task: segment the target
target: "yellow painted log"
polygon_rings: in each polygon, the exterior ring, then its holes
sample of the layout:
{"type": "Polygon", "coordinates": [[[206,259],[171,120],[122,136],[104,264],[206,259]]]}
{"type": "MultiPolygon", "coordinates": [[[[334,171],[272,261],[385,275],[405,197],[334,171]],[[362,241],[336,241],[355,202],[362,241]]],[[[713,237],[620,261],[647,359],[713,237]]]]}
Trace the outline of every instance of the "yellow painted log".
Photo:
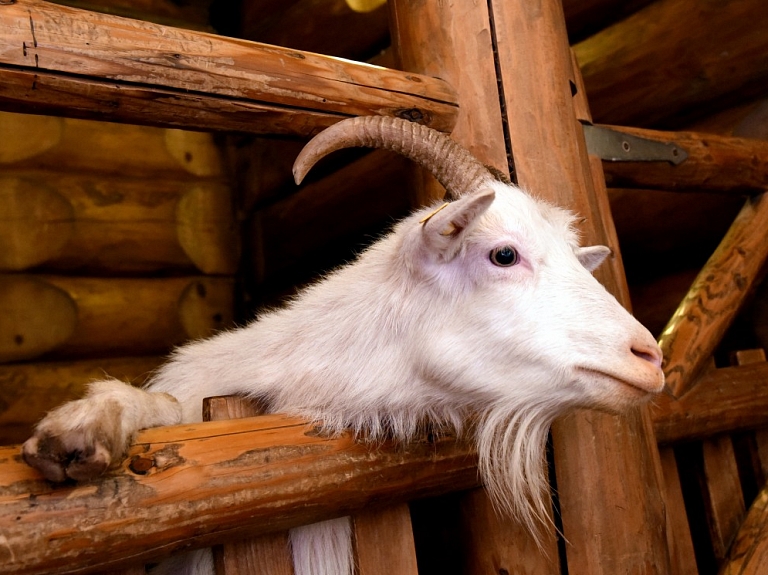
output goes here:
{"type": "Polygon", "coordinates": [[[209,277],[188,277],[145,279],[123,278],[118,279],[57,276],[0,275],[0,362],[26,360],[40,357],[65,358],[164,353],[174,346],[192,338],[207,336],[232,323],[234,302],[234,282],[231,278],[209,277]]]}

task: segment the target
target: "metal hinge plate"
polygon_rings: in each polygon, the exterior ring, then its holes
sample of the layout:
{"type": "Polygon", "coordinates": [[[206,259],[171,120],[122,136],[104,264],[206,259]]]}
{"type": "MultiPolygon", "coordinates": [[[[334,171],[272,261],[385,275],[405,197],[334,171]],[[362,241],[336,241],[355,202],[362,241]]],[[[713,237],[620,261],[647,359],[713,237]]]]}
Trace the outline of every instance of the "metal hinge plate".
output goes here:
{"type": "Polygon", "coordinates": [[[584,123],[583,127],[589,153],[608,161],[631,161],[636,162],[665,161],[678,165],[687,159],[688,155],[686,151],[675,143],[667,143],[631,135],[604,127],[584,123]]]}

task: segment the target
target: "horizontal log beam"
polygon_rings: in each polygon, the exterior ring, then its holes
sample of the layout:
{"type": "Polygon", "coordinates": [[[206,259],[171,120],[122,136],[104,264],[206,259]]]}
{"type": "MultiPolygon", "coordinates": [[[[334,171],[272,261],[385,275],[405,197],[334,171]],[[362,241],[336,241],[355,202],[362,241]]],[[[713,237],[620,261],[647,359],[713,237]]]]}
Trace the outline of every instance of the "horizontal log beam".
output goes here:
{"type": "Polygon", "coordinates": [[[768,189],[768,141],[739,138],[692,132],[671,132],[612,126],[599,126],[607,129],[665,144],[674,144],[683,149],[689,156],[677,166],[665,161],[642,162],[628,161],[604,161],[603,165],[607,186],[615,188],[657,189],[671,191],[722,192],[738,194],[760,192],[768,189]]]}
{"type": "Polygon", "coordinates": [[[711,370],[700,377],[690,391],[678,399],[668,398],[659,399],[651,408],[657,441],[663,444],[701,439],[725,432],[738,431],[768,425],[768,362],[711,370]]]}
{"type": "Polygon", "coordinates": [[[687,116],[705,114],[705,106],[716,104],[715,99],[726,97],[746,99],[764,93],[768,74],[768,35],[764,34],[768,23],[768,11],[763,0],[712,1],[692,3],[688,0],[656,0],[630,16],[604,29],[574,46],[575,51],[584,79],[591,109],[596,122],[647,127],[659,125],[674,118],[676,126],[687,116]]]}
{"type": "Polygon", "coordinates": [[[234,310],[234,279],[222,276],[195,276],[152,278],[110,278],[28,274],[0,274],[0,334],[0,363],[22,361],[39,358],[73,359],[111,355],[161,354],[190,339],[209,336],[218,330],[232,325],[234,310]]]}
{"type": "Polygon", "coordinates": [[[0,5],[0,107],[6,110],[74,116],[153,125],[309,136],[343,117],[362,115],[390,115],[414,119],[439,130],[451,131],[459,109],[454,91],[442,80],[324,56],[65,7],[37,0],[21,0],[0,5]]]}
{"type": "Polygon", "coordinates": [[[368,505],[383,505],[477,486],[476,456],[468,444],[446,437],[427,437],[400,447],[385,444],[369,447],[346,436],[331,440],[319,436],[314,427],[296,418],[271,415],[256,418],[151,429],[140,434],[122,467],[100,481],[55,487],[19,460],[19,447],[0,448],[0,574],[91,573],[157,559],[177,550],[203,547],[351,513],[368,505]]]}

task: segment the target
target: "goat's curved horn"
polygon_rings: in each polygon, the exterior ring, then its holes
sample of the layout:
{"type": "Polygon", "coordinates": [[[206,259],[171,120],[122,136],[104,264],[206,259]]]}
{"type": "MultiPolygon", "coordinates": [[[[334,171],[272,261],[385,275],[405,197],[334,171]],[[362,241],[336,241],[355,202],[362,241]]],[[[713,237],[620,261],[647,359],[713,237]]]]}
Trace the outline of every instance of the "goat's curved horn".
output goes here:
{"type": "Polygon", "coordinates": [[[422,125],[393,117],[373,116],[361,116],[340,121],[317,135],[302,149],[293,166],[293,172],[296,183],[300,183],[315,163],[331,152],[348,147],[366,147],[387,149],[398,153],[414,161],[431,172],[446,189],[447,199],[454,199],[474,189],[493,177],[486,167],[469,153],[466,149],[442,133],[422,125]]]}

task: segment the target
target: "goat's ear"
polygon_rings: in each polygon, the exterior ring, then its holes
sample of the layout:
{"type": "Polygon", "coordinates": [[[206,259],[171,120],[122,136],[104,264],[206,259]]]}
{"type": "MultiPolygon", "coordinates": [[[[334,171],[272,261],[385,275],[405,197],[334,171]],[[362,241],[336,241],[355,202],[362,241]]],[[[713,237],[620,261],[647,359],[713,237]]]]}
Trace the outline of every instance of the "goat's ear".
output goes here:
{"type": "Polygon", "coordinates": [[[612,251],[608,246],[597,245],[596,246],[580,247],[575,250],[575,254],[580,263],[589,271],[591,272],[598,268],[612,252],[612,251]]]}
{"type": "Polygon", "coordinates": [[[464,196],[457,200],[443,206],[422,220],[422,237],[429,251],[447,261],[453,258],[459,250],[463,237],[479,216],[483,214],[495,199],[495,192],[490,189],[464,196]]]}

